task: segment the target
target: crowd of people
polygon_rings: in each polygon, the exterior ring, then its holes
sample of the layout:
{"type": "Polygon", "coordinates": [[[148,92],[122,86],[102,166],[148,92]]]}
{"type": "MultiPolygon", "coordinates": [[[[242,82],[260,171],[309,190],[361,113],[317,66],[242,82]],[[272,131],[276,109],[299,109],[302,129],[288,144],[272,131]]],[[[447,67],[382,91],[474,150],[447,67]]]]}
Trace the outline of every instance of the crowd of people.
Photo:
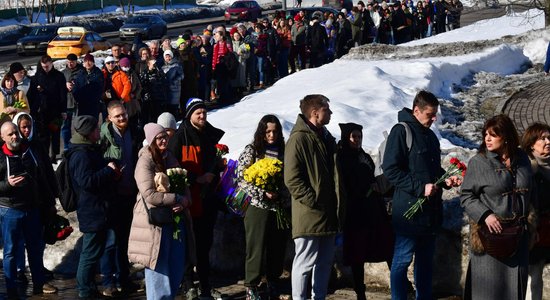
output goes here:
{"type": "MultiPolygon", "coordinates": [[[[225,163],[215,148],[225,132],[207,122],[208,101],[231,101],[237,92],[266,85],[300,68],[320,66],[330,60],[328,48],[316,47],[318,41],[329,46],[333,31],[326,32],[332,16],[316,16],[306,21],[303,12],[294,17],[260,21],[250,28],[241,23],[228,31],[222,26],[194,37],[189,31],[178,38],[174,49],[169,38],[145,44],[137,37],[133,45],[114,45],[101,70],[92,54],[85,54],[80,65],[75,55],[68,55],[66,68],[58,72],[47,54],[40,58],[35,76],[29,77],[21,63],[13,63],[1,82],[2,112],[0,166],[0,208],[4,256],[3,262],[8,298],[19,299],[19,286],[25,279],[25,252],[26,248],[34,293],[54,293],[58,290],[47,282],[43,264],[44,242],[39,229],[56,214],[55,200],[60,194],[51,163],[56,162],[63,142],[63,156],[67,161],[72,187],[79,197],[76,211],[83,242],[76,275],[79,298],[88,299],[129,295],[140,287],[130,279],[130,262],[145,266],[145,288],[148,299],[174,299],[182,285],[188,299],[221,298],[220,292],[211,286],[210,257],[217,212],[224,204],[215,190],[225,163]],[[188,185],[183,191],[174,192],[167,184],[169,168],[185,168],[188,185]],[[99,290],[94,279],[98,264],[103,288],[99,290]],[[237,68],[229,60],[231,51],[236,55],[237,68]]],[[[338,233],[342,232],[345,264],[351,266],[357,299],[365,299],[364,262],[387,262],[390,272],[392,299],[405,299],[414,290],[418,299],[432,299],[432,277],[436,235],[442,222],[442,189],[462,186],[461,202],[476,232],[485,225],[493,234],[503,231],[505,220],[518,217],[523,227],[514,252],[507,258],[496,258],[483,249],[471,249],[465,293],[467,299],[524,299],[528,291],[533,299],[542,299],[542,269],[548,258],[550,244],[543,244],[544,232],[535,226],[548,215],[547,190],[549,179],[550,129],[547,124],[533,124],[520,139],[511,120],[502,114],[487,120],[482,132],[483,141],[478,153],[470,162],[463,180],[453,175],[440,184],[434,184],[446,172],[441,166],[441,152],[438,139],[430,128],[436,118],[440,102],[431,92],[419,91],[411,107],[398,112],[399,123],[390,132],[382,165],[384,176],[374,176],[374,161],[362,148],[363,128],[357,123],[340,123],[341,139],[338,143],[325,126],[331,121],[330,99],[322,95],[308,95],[300,100],[300,113],[286,143],[279,118],[265,114],[238,160],[238,184],[252,198],[244,220],[246,242],[245,281],[247,300],[261,300],[260,281],[267,280],[267,293],[276,299],[280,294],[279,277],[282,271],[286,242],[292,235],[295,251],[291,274],[292,299],[326,298],[338,233]],[[282,160],[284,178],[276,192],[256,187],[245,180],[243,172],[257,161],[267,157],[282,160]],[[278,225],[278,207],[291,212],[291,231],[278,225]],[[404,216],[413,202],[422,197],[429,199],[411,219],[404,216]],[[382,197],[392,190],[392,212],[389,216],[382,197]],[[414,288],[407,278],[407,269],[414,259],[415,269],[414,288]],[[490,278],[498,288],[486,289],[486,283],[490,278]]],[[[368,35],[339,12],[337,36],[348,28],[353,47],[379,35],[368,35]]],[[[350,19],[357,21],[365,9],[362,4],[352,10],[350,19]]],[[[398,43],[408,38],[396,31],[387,37],[398,43]]]]}

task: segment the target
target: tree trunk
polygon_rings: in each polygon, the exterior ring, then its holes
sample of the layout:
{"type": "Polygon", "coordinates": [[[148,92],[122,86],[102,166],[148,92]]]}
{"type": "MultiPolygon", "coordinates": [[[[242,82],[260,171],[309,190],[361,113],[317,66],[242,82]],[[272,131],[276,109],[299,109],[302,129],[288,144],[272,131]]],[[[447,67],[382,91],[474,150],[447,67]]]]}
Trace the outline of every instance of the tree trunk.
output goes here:
{"type": "Polygon", "coordinates": [[[168,0],[164,0],[162,1],[163,5],[163,10],[166,10],[167,8],[167,4],[168,0]]]}
{"type": "Polygon", "coordinates": [[[119,1],[120,7],[121,9],[123,14],[125,14],[125,5],[123,0],[121,0],[119,1]]]}
{"type": "Polygon", "coordinates": [[[545,19],[545,27],[546,27],[550,26],[550,0],[546,0],[546,6],[544,11],[545,19]]]}

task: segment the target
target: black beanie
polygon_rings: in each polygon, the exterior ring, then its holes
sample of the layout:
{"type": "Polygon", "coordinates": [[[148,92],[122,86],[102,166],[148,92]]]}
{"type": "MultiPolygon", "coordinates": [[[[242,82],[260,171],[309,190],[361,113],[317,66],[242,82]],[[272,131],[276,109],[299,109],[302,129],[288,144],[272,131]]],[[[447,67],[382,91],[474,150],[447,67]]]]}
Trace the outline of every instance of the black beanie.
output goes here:
{"type": "Polygon", "coordinates": [[[189,99],[186,104],[186,110],[185,117],[186,119],[190,118],[190,117],[194,110],[198,109],[199,108],[206,108],[206,106],[203,100],[198,98],[189,98],[189,99]]]}
{"type": "Polygon", "coordinates": [[[24,66],[19,62],[13,62],[9,67],[9,72],[12,74],[16,73],[22,70],[24,70],[24,66]]]}

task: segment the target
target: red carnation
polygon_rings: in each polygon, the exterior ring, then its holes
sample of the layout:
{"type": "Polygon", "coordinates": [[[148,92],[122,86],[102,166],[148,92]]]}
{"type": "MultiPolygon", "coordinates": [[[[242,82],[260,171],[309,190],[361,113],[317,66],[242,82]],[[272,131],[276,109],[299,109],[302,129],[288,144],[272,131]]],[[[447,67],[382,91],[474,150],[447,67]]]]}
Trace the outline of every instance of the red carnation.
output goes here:
{"type": "Polygon", "coordinates": [[[454,165],[458,165],[460,162],[458,158],[454,157],[453,156],[450,160],[450,163],[454,165]]]}

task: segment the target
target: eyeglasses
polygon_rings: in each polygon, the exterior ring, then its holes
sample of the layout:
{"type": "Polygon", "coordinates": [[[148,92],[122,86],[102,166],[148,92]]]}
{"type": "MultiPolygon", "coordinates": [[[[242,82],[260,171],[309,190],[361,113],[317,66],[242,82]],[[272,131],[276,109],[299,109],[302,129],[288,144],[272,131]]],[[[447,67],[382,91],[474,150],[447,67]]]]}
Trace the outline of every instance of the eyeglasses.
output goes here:
{"type": "Polygon", "coordinates": [[[162,136],[157,136],[155,139],[158,141],[163,141],[161,140],[167,141],[168,139],[168,135],[160,135],[162,136]]]}
{"type": "Polygon", "coordinates": [[[112,64],[116,63],[112,61],[111,62],[107,62],[104,64],[112,64]]]}

